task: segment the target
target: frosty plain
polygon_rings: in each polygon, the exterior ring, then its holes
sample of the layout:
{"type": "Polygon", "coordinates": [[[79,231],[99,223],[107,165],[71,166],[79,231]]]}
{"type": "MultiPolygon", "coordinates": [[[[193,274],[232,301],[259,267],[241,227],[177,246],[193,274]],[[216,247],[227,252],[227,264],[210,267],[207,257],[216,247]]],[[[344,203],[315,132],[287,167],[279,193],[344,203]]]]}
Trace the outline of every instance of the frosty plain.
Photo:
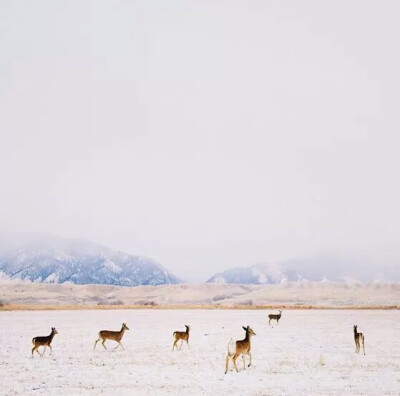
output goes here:
{"type": "Polygon", "coordinates": [[[2,375],[0,395],[161,395],[224,394],[257,395],[391,395],[400,393],[400,311],[393,310],[285,310],[278,325],[268,326],[267,314],[272,311],[256,310],[128,310],[17,311],[0,312],[0,367],[2,375]],[[242,359],[238,359],[239,374],[235,372],[232,365],[225,376],[224,368],[227,345],[231,337],[238,340],[244,338],[243,326],[251,325],[257,335],[252,338],[253,365],[244,371],[242,359]],[[100,347],[93,351],[93,346],[100,329],[119,330],[124,321],[131,329],[124,334],[123,343],[126,349],[111,349],[117,344],[107,340],[108,351],[100,347]],[[49,348],[44,356],[31,358],[32,337],[49,334],[53,325],[59,332],[53,340],[53,355],[49,357],[49,348]],[[172,351],[173,331],[184,330],[185,323],[191,326],[190,351],[184,343],[181,351],[172,351]],[[356,354],[353,338],[353,324],[357,324],[365,336],[366,356],[356,354]]]}

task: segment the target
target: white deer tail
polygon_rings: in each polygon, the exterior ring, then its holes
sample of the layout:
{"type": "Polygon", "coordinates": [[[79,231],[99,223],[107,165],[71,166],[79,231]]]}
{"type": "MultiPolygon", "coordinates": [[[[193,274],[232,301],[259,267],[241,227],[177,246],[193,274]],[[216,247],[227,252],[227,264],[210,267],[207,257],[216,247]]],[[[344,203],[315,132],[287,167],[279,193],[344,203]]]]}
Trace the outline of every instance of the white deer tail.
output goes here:
{"type": "Polygon", "coordinates": [[[233,338],[231,338],[228,344],[227,348],[228,356],[231,356],[235,354],[235,341],[234,343],[233,338]]]}

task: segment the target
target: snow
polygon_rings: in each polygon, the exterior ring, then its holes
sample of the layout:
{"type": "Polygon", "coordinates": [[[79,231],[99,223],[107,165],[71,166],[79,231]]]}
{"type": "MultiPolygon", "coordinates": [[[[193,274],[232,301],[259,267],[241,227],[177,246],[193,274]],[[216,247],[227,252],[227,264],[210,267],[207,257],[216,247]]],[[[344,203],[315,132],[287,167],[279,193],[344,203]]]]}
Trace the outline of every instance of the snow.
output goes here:
{"type": "Polygon", "coordinates": [[[44,281],[46,283],[58,283],[59,281],[59,275],[55,273],[53,273],[49,275],[44,281]]]}
{"type": "Polygon", "coordinates": [[[122,270],[120,266],[116,264],[111,260],[108,258],[106,258],[103,264],[104,267],[112,272],[117,274],[121,272],[122,270]]]}
{"type": "Polygon", "coordinates": [[[137,286],[137,285],[178,283],[179,279],[153,260],[123,253],[83,240],[56,238],[45,240],[37,241],[20,248],[8,250],[4,252],[0,251],[0,270],[11,277],[38,282],[63,283],[67,281],[79,284],[117,284],[127,286],[137,286]]]}
{"type": "Polygon", "coordinates": [[[260,274],[258,277],[258,284],[264,284],[268,282],[268,278],[267,278],[266,274],[260,274]]]}
{"type": "Polygon", "coordinates": [[[220,274],[216,274],[212,279],[213,280],[209,280],[208,283],[221,284],[226,284],[227,282],[224,277],[220,274]]]}
{"type": "Polygon", "coordinates": [[[76,395],[80,394],[99,395],[165,394],[266,395],[382,395],[400,394],[400,311],[344,310],[324,310],[284,311],[279,325],[267,326],[267,311],[223,310],[122,310],[105,311],[87,310],[83,311],[22,311],[0,312],[0,368],[2,375],[1,395],[76,395]],[[242,359],[238,359],[239,374],[231,370],[225,376],[224,369],[227,346],[231,337],[242,339],[244,335],[242,326],[251,326],[257,335],[252,338],[253,366],[243,371],[242,359]],[[100,345],[92,351],[99,329],[119,330],[124,321],[130,329],[126,332],[122,341],[126,349],[113,350],[114,342],[108,341],[109,350],[105,351],[100,345]],[[30,357],[32,337],[49,334],[52,326],[56,327],[59,333],[53,340],[53,355],[30,357]],[[173,330],[184,330],[184,324],[191,325],[190,350],[184,344],[181,351],[172,352],[173,330]],[[353,327],[355,323],[365,335],[366,356],[354,353],[353,327]]]}

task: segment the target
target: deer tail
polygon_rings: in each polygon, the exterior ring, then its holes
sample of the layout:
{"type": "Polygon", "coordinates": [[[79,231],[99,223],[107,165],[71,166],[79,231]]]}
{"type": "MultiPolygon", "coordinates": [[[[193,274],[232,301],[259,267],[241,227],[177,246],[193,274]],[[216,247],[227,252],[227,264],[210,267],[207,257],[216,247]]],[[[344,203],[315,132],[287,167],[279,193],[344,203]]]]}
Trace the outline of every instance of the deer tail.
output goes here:
{"type": "Polygon", "coordinates": [[[35,344],[35,339],[37,338],[33,338],[32,340],[32,344],[35,344]]]}
{"type": "Polygon", "coordinates": [[[173,336],[175,336],[176,332],[175,330],[173,333],[173,336]]]}
{"type": "Polygon", "coordinates": [[[234,346],[234,342],[232,338],[231,338],[227,346],[227,350],[228,356],[230,356],[234,354],[235,353],[234,346]]]}

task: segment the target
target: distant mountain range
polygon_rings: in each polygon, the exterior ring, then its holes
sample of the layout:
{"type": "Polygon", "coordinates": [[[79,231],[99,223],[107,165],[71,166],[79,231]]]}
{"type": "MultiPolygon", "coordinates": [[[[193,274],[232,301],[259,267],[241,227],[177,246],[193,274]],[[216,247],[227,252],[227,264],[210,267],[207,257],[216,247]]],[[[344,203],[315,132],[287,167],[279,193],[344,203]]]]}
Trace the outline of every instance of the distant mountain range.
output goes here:
{"type": "MultiPolygon", "coordinates": [[[[124,253],[84,240],[59,238],[51,235],[15,245],[7,244],[8,249],[0,248],[0,276],[3,272],[6,277],[48,283],[96,284],[129,286],[177,284],[183,282],[162,266],[153,260],[124,253]]],[[[340,254],[331,252],[307,258],[289,260],[276,264],[258,264],[247,267],[229,269],[211,277],[206,283],[223,284],[227,283],[260,285],[302,281],[322,282],[326,281],[333,282],[355,281],[364,282],[400,282],[400,257],[386,254],[382,263],[382,257],[374,257],[364,254],[340,254]]]]}
{"type": "Polygon", "coordinates": [[[147,258],[139,257],[113,250],[88,241],[52,237],[31,242],[0,254],[0,271],[11,278],[16,278],[38,282],[53,283],[96,284],[129,286],[148,285],[180,284],[180,280],[155,261],[147,258]]]}
{"type": "Polygon", "coordinates": [[[400,282],[400,259],[395,257],[385,260],[385,264],[380,263],[379,258],[375,258],[364,255],[336,254],[330,253],[302,259],[292,259],[275,265],[267,264],[258,264],[247,267],[229,269],[223,272],[215,274],[206,283],[262,284],[274,284],[305,280],[317,282],[329,281],[334,282],[352,281],[369,282],[377,281],[388,282],[400,282]]]}
{"type": "Polygon", "coordinates": [[[229,269],[221,273],[217,273],[207,281],[207,283],[224,284],[224,283],[241,284],[273,284],[282,283],[288,281],[297,281],[302,279],[300,274],[295,271],[286,271],[278,265],[258,264],[253,266],[247,267],[229,269]]]}

